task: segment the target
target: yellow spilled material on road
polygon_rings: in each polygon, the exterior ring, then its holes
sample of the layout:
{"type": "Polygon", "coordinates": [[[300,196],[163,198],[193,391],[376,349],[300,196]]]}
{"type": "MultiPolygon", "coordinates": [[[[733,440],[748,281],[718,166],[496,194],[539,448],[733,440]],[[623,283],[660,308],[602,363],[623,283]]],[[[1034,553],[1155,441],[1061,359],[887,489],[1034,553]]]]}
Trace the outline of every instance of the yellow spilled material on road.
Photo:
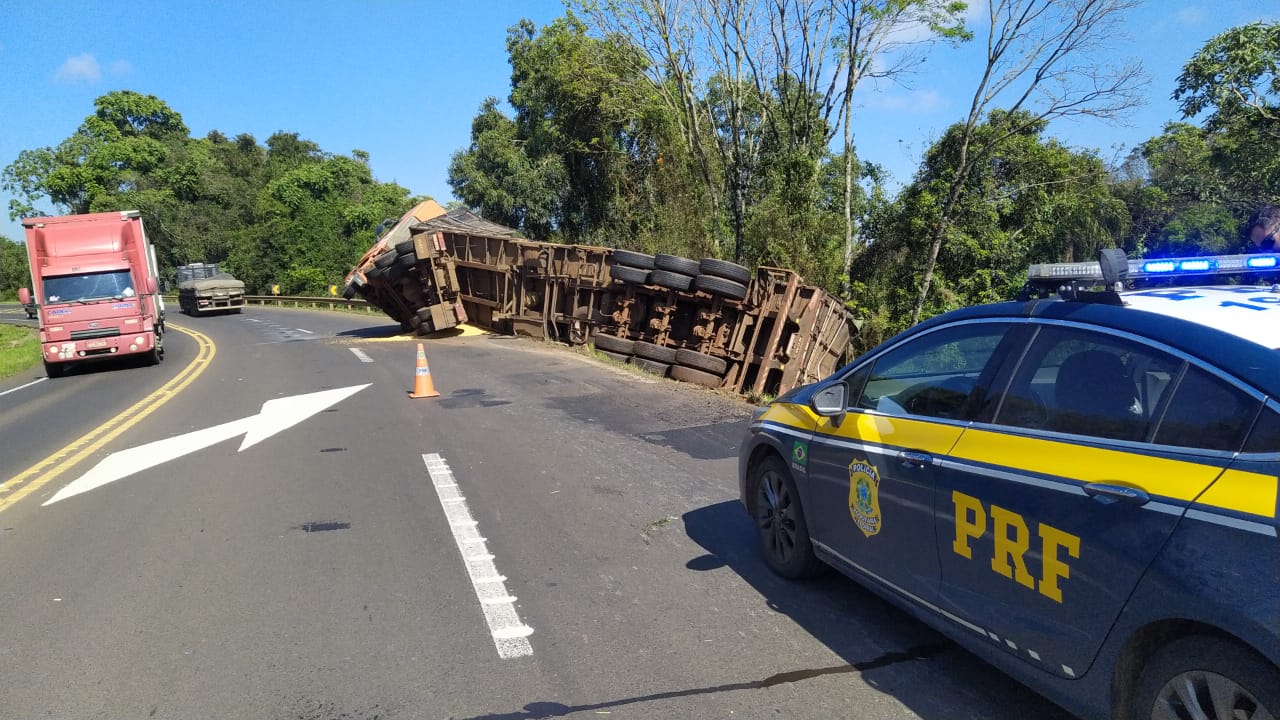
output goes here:
{"type": "Polygon", "coordinates": [[[382,337],[369,337],[359,338],[355,341],[362,343],[395,342],[420,342],[424,337],[428,339],[444,339],[456,337],[462,337],[492,335],[490,331],[468,324],[463,324],[450,329],[437,332],[422,336],[412,333],[403,333],[382,337]]]}
{"type": "Polygon", "coordinates": [[[191,329],[169,323],[168,327],[192,337],[198,345],[197,356],[174,377],[149,395],[106,422],[0,485],[0,513],[63,474],[119,436],[166,403],[189,385],[207,369],[217,350],[210,337],[191,329]]]}

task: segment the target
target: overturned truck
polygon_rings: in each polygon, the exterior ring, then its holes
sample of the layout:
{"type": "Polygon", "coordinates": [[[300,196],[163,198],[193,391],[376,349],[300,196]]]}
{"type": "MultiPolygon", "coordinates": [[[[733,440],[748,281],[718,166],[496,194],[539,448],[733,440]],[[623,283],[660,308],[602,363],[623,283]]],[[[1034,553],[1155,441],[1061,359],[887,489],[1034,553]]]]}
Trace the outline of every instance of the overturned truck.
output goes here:
{"type": "Polygon", "coordinates": [[[179,305],[182,311],[190,316],[218,312],[241,312],[244,305],[244,283],[228,273],[220,270],[218,264],[195,263],[178,267],[177,272],[179,305]]]}
{"type": "Polygon", "coordinates": [[[607,357],[637,366],[656,375],[740,393],[779,393],[826,376],[850,359],[851,341],[860,324],[841,301],[786,269],[763,267],[754,270],[712,257],[699,261],[666,254],[651,255],[620,249],[526,241],[510,229],[483,220],[463,208],[448,212],[423,204],[405,216],[371,248],[347,277],[346,296],[361,296],[401,324],[403,330],[427,334],[467,321],[496,332],[558,341],[573,345],[590,344],[607,357]]]}

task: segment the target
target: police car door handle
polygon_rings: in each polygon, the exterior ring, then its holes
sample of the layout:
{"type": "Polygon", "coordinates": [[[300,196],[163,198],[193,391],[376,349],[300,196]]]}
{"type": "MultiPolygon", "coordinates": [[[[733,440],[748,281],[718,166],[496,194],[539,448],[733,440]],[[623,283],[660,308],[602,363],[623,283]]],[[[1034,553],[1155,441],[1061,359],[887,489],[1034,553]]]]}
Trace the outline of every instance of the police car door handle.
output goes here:
{"type": "Polygon", "coordinates": [[[1090,483],[1085,485],[1083,489],[1089,496],[1106,504],[1114,502],[1121,502],[1136,506],[1142,506],[1150,501],[1149,495],[1140,489],[1124,486],[1101,483],[1090,483]]]}
{"type": "Polygon", "coordinates": [[[926,453],[915,451],[902,451],[898,454],[898,458],[903,465],[915,467],[924,467],[932,464],[933,459],[932,456],[926,453]]]}

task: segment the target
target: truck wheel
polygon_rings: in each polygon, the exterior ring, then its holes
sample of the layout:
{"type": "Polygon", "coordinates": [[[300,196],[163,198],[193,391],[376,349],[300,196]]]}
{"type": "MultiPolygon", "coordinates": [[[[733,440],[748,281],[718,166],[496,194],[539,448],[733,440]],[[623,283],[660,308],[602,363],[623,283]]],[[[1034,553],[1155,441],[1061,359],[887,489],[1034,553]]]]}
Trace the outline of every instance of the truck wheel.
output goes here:
{"type": "Polygon", "coordinates": [[[625,355],[629,355],[633,354],[634,346],[634,341],[609,335],[601,334],[596,334],[592,340],[594,347],[603,352],[611,352],[625,355]]]}
{"type": "Polygon", "coordinates": [[[647,284],[650,272],[649,270],[635,268],[619,265],[615,265],[610,267],[610,274],[612,278],[623,282],[639,284],[647,284]]]}
{"type": "Polygon", "coordinates": [[[611,254],[614,261],[615,266],[622,266],[645,270],[650,270],[654,268],[655,256],[637,252],[619,249],[614,249],[611,254]]]}
{"type": "Polygon", "coordinates": [[[693,277],[699,274],[700,270],[700,263],[687,258],[661,253],[654,255],[654,268],[658,270],[664,270],[670,272],[693,277]]]}
{"type": "Polygon", "coordinates": [[[700,274],[718,277],[746,285],[751,279],[751,271],[745,267],[732,262],[711,258],[704,258],[699,265],[700,274]]]}
{"type": "Polygon", "coordinates": [[[695,277],[674,272],[663,270],[655,270],[650,273],[649,278],[650,285],[651,284],[679,291],[688,291],[691,287],[695,277]]]}
{"type": "Polygon", "coordinates": [[[718,295],[741,301],[746,297],[747,289],[743,284],[709,275],[699,275],[695,280],[695,286],[698,290],[714,295],[718,295]]]}
{"type": "Polygon", "coordinates": [[[727,360],[687,349],[679,349],[676,353],[675,360],[676,364],[684,366],[723,377],[727,369],[727,360]]]}
{"type": "Polygon", "coordinates": [[[408,253],[414,253],[414,239],[407,239],[399,242],[395,244],[394,248],[397,253],[402,255],[408,253]]]}
{"type": "Polygon", "coordinates": [[[635,341],[632,353],[641,358],[668,365],[676,363],[676,349],[665,347],[652,343],[641,341],[635,341]]]}
{"type": "Polygon", "coordinates": [[[723,377],[721,376],[679,365],[673,365],[670,370],[670,377],[676,380],[697,384],[710,388],[719,388],[723,383],[723,377]]]}
{"type": "Polygon", "coordinates": [[[397,253],[393,251],[389,251],[381,254],[375,258],[373,263],[376,268],[386,268],[390,266],[396,261],[397,253]]]}
{"type": "Polygon", "coordinates": [[[59,378],[63,376],[66,368],[64,363],[51,363],[46,360],[44,363],[44,367],[48,378],[51,379],[59,378]]]}
{"type": "Polygon", "coordinates": [[[1224,639],[1206,636],[1190,636],[1173,641],[1156,652],[1149,660],[1141,675],[1131,716],[1145,720],[1179,720],[1183,718],[1280,718],[1280,672],[1250,649],[1224,639]]]}
{"type": "Polygon", "coordinates": [[[748,488],[751,493],[753,519],[763,558],[773,572],[788,579],[801,579],[816,576],[823,570],[823,565],[814,552],[797,488],[788,468],[778,456],[770,455],[749,470],[748,488]]]}
{"type": "Polygon", "coordinates": [[[629,364],[639,367],[647,372],[664,378],[672,365],[657,362],[638,357],[631,357],[628,361],[629,364]]]}

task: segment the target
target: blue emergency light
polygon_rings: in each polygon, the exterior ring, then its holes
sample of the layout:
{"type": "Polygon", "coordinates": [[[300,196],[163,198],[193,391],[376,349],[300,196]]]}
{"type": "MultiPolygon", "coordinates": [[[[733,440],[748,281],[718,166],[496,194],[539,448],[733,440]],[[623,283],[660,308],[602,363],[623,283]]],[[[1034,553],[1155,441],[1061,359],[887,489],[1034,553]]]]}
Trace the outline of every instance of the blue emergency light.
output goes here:
{"type": "MultiPolygon", "coordinates": [[[[1128,260],[1128,279],[1138,281],[1146,278],[1186,276],[1237,276],[1255,273],[1269,273],[1273,275],[1280,269],[1280,255],[1273,254],[1263,255],[1232,255],[1208,256],[1178,259],[1128,260]]],[[[1081,283],[1097,285],[1104,284],[1103,267],[1097,262],[1072,262],[1066,263],[1032,264],[1028,270],[1028,283],[1032,286],[1050,290],[1062,287],[1069,287],[1081,283]]]]}

